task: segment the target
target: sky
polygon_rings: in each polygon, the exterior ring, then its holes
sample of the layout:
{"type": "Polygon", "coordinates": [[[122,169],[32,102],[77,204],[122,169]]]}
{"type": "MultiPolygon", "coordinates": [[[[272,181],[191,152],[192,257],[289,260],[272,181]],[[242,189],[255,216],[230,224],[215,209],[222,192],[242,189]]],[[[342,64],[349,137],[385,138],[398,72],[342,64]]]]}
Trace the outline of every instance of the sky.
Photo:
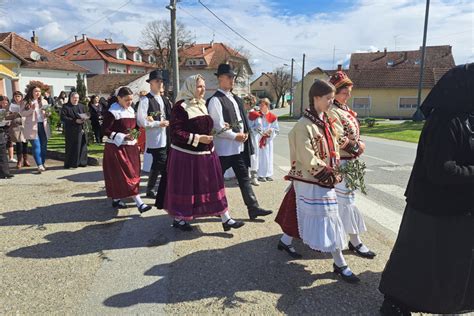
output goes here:
{"type": "MultiPolygon", "coordinates": [[[[196,42],[223,42],[234,47],[243,47],[249,54],[254,76],[291,63],[291,58],[295,59],[295,75],[301,78],[302,54],[306,54],[305,73],[316,67],[333,70],[338,64],[348,64],[351,53],[356,52],[384,50],[417,50],[422,43],[426,0],[292,0],[244,0],[222,1],[201,0],[206,5],[236,31],[245,37],[249,42],[236,35],[207,11],[197,0],[181,0],[178,5],[177,18],[187,27],[196,42]]],[[[165,0],[34,0],[0,0],[0,32],[13,31],[29,39],[32,30],[36,30],[41,46],[52,50],[73,40],[74,35],[85,33],[90,37],[101,39],[108,38],[131,45],[140,45],[142,40],[141,32],[148,22],[159,19],[169,20],[169,11],[164,7],[170,2],[165,0]]],[[[432,0],[430,6],[427,45],[452,45],[456,64],[474,62],[474,0],[432,0]]]]}

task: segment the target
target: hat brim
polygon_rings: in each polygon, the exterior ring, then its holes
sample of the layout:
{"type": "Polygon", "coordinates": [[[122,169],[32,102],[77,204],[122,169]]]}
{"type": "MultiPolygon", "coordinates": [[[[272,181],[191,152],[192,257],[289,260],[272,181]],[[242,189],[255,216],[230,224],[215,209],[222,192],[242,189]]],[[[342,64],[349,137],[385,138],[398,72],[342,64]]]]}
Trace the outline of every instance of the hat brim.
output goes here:
{"type": "Polygon", "coordinates": [[[158,77],[156,78],[151,78],[146,80],[147,83],[150,83],[150,81],[155,80],[160,80],[164,82],[165,82],[165,79],[163,78],[158,77]]]}

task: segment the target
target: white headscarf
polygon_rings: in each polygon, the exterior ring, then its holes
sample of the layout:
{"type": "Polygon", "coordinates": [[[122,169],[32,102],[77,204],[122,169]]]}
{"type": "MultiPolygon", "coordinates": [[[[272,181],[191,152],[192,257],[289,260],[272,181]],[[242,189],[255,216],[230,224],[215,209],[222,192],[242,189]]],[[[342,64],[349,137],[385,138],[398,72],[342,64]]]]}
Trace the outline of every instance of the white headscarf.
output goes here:
{"type": "Polygon", "coordinates": [[[183,100],[185,104],[184,108],[188,113],[189,118],[208,114],[206,105],[204,99],[196,99],[195,94],[198,79],[204,80],[203,76],[199,74],[188,77],[186,80],[185,80],[177,96],[176,100],[179,101],[183,100]]]}

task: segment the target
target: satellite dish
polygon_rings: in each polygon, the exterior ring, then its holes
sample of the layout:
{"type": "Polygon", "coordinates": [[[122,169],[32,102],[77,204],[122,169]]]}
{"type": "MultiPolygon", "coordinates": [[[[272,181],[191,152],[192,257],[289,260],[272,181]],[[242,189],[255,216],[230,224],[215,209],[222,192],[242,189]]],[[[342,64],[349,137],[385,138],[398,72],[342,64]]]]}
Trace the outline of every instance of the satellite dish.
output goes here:
{"type": "Polygon", "coordinates": [[[36,51],[32,51],[30,54],[30,58],[35,61],[39,61],[41,59],[41,55],[37,52],[36,51]]]}

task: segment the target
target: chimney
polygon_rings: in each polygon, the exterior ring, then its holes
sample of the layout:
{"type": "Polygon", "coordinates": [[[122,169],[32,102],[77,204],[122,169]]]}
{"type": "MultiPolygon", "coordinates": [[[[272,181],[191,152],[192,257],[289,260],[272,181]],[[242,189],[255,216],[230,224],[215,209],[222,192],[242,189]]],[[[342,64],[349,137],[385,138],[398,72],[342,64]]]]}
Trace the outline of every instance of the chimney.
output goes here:
{"type": "Polygon", "coordinates": [[[385,55],[387,52],[387,48],[385,46],[384,51],[385,55]]]}
{"type": "Polygon", "coordinates": [[[202,54],[206,53],[205,52],[205,47],[202,47],[202,54]]]}
{"type": "Polygon", "coordinates": [[[214,40],[211,40],[210,45],[212,49],[214,42],[214,40]]]}
{"type": "Polygon", "coordinates": [[[403,60],[404,61],[408,60],[408,52],[405,51],[404,53],[403,60]]]}
{"type": "Polygon", "coordinates": [[[337,67],[337,71],[342,71],[342,64],[338,64],[337,67]]]}
{"type": "Polygon", "coordinates": [[[35,31],[32,31],[33,36],[31,38],[31,42],[35,44],[37,46],[39,46],[39,38],[36,36],[35,31]]]}
{"type": "Polygon", "coordinates": [[[87,38],[86,34],[82,34],[82,38],[84,42],[85,40],[86,42],[87,38]]]}
{"type": "Polygon", "coordinates": [[[76,35],[74,35],[74,41],[76,42],[78,40],[78,36],[76,35]]]}

